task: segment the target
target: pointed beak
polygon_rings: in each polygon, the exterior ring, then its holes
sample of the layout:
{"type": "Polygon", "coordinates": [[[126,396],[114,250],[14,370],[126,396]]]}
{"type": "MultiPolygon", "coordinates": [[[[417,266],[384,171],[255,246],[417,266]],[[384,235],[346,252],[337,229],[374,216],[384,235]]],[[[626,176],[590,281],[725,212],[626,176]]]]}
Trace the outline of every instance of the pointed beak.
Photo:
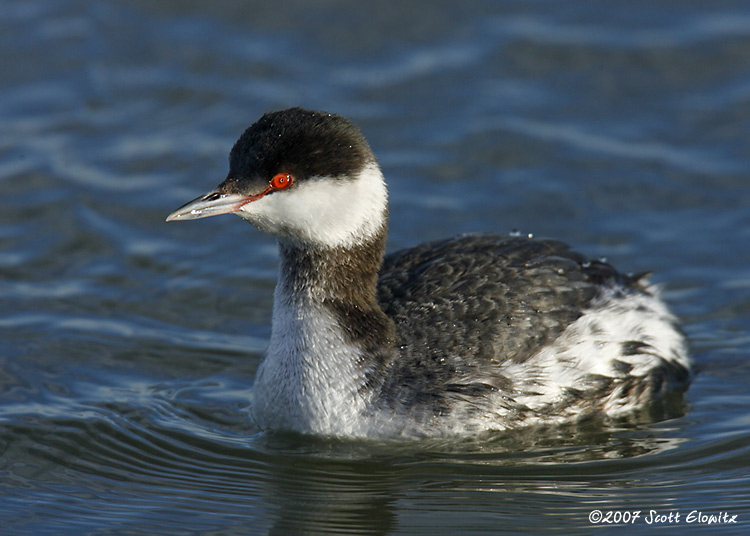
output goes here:
{"type": "Polygon", "coordinates": [[[233,214],[240,210],[242,206],[258,198],[258,196],[246,196],[238,194],[229,193],[225,193],[218,191],[213,191],[189,202],[173,212],[167,217],[166,222],[180,220],[180,221],[197,219],[224,214],[233,214]]]}

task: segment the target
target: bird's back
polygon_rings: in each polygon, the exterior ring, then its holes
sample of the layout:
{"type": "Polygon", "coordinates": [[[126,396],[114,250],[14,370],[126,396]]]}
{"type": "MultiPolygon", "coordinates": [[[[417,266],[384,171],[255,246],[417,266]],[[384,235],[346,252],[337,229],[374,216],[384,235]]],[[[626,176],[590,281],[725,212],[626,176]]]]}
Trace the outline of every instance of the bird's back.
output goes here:
{"type": "MultiPolygon", "coordinates": [[[[528,395],[534,383],[551,381],[539,372],[538,356],[557,345],[563,334],[589,311],[596,308],[602,296],[641,296],[652,299],[637,277],[622,276],[609,264],[589,260],[561,242],[494,235],[469,235],[425,244],[389,255],[384,260],[378,286],[378,300],[384,312],[395,322],[397,333],[397,356],[384,376],[390,379],[383,387],[382,402],[397,412],[419,413],[425,426],[439,415],[444,422],[450,413],[469,421],[475,413],[482,419],[493,413],[502,413],[509,424],[513,414],[523,421],[529,406],[519,398],[528,395]]],[[[589,391],[604,391],[612,378],[591,382],[589,391]]],[[[579,385],[587,397],[586,385],[579,385]]],[[[548,390],[540,385],[539,394],[548,390]]]]}

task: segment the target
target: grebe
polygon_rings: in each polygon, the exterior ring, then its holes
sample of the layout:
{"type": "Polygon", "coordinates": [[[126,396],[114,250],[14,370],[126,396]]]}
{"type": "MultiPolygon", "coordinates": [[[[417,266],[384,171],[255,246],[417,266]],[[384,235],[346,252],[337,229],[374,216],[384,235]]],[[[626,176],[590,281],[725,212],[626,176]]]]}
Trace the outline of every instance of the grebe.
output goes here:
{"type": "Polygon", "coordinates": [[[335,114],[294,108],[266,114],[244,132],[230,152],[228,177],[215,190],[184,205],[169,216],[167,222],[233,213],[278,238],[281,271],[274,295],[271,339],[253,384],[252,415],[261,428],[340,437],[401,437],[459,435],[575,420],[596,414],[617,415],[644,405],[689,382],[690,364],[686,343],[671,312],[643,276],[622,275],[606,262],[592,261],[558,241],[494,235],[467,235],[425,244],[384,256],[387,233],[387,189],[380,169],[364,136],[351,121],[335,114]]]}

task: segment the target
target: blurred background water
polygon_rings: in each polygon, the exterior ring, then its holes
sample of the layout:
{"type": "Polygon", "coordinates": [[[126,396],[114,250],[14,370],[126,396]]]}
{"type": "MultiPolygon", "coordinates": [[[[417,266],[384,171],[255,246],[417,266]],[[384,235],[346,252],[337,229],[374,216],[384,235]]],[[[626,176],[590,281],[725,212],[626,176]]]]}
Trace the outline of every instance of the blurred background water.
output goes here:
{"type": "Polygon", "coordinates": [[[256,2],[3,0],[0,21],[0,523],[8,535],[201,534],[340,534],[660,533],[666,528],[643,520],[649,510],[681,513],[681,533],[747,534],[750,529],[750,19],[750,5],[741,1],[647,2],[546,1],[256,2]],[[603,256],[625,271],[652,270],[684,324],[700,374],[668,419],[398,446],[274,436],[258,432],[247,415],[253,376],[268,339],[277,254],[273,240],[234,218],[217,218],[189,224],[164,224],[166,214],[224,179],[228,151],[239,133],[264,112],[297,104],[350,116],[366,133],[384,169],[392,193],[390,250],[461,232],[518,230],[565,240],[593,257],[603,256]],[[589,511],[643,511],[635,524],[590,523],[589,511]],[[737,523],[710,526],[686,521],[691,511],[737,515],[737,523]]]}

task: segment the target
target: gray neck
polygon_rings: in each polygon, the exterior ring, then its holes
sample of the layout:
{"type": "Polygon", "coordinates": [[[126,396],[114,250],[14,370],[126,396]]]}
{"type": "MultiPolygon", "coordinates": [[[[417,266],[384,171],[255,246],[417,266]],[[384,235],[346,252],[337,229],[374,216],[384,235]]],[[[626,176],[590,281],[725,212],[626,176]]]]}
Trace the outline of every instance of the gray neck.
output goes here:
{"type": "Polygon", "coordinates": [[[302,308],[310,305],[324,309],[334,317],[348,343],[361,348],[372,350],[378,346],[393,344],[395,327],[392,321],[382,312],[376,297],[378,276],[384,253],[387,230],[384,225],[375,236],[350,247],[325,248],[303,247],[287,242],[280,242],[281,267],[276,297],[288,302],[273,305],[302,308]]]}
{"type": "Polygon", "coordinates": [[[268,352],[258,371],[254,388],[253,409],[258,424],[314,433],[333,434],[361,425],[374,397],[382,386],[383,369],[391,363],[394,355],[395,325],[382,311],[376,302],[376,287],[385,239],[385,230],[374,239],[352,248],[340,249],[304,249],[288,243],[280,243],[281,260],[280,277],[274,296],[273,330],[268,352]]]}

